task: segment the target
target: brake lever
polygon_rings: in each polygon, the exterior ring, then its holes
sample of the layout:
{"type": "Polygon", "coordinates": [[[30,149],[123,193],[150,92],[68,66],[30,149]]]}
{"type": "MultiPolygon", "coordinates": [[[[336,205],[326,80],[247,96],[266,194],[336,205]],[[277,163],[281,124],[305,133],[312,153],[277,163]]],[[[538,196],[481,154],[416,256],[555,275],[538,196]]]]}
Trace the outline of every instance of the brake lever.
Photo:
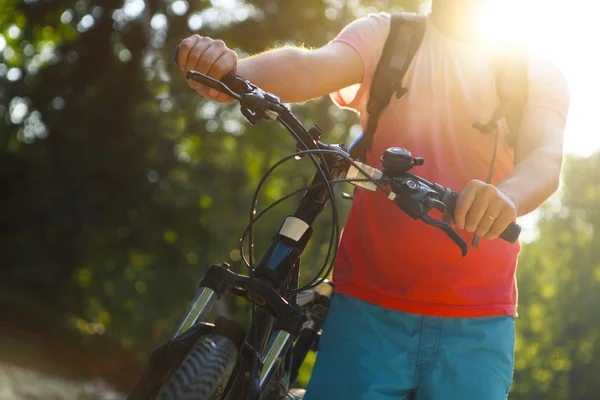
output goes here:
{"type": "Polygon", "coordinates": [[[235,99],[236,100],[241,101],[242,98],[243,97],[233,91],[226,85],[222,82],[201,73],[193,70],[189,70],[186,75],[186,79],[191,79],[221,92],[235,99]]]}
{"type": "Polygon", "coordinates": [[[442,213],[446,213],[447,209],[447,208],[446,204],[439,200],[432,198],[428,198],[424,200],[425,204],[426,208],[427,206],[427,211],[430,211],[431,209],[435,209],[441,212],[442,213]]]}
{"type": "Polygon", "coordinates": [[[256,112],[246,107],[241,107],[241,112],[242,114],[247,120],[251,125],[255,125],[258,121],[263,120],[266,118],[262,115],[260,115],[256,112]]]}
{"type": "Polygon", "coordinates": [[[435,219],[426,214],[422,214],[420,218],[424,222],[431,226],[441,229],[443,232],[447,234],[454,243],[458,245],[461,250],[463,258],[467,255],[468,251],[468,245],[462,238],[448,223],[441,221],[435,219]]]}
{"type": "Polygon", "coordinates": [[[281,106],[280,98],[263,91],[259,88],[248,84],[245,80],[232,73],[228,74],[224,79],[228,84],[222,82],[196,71],[191,70],[186,74],[186,78],[191,79],[195,81],[217,90],[233,98],[239,102],[241,106],[241,112],[251,125],[255,125],[259,120],[274,120],[278,117],[278,113],[270,109],[272,105],[281,106]],[[230,88],[230,86],[240,90],[241,94],[237,93],[230,88]]]}

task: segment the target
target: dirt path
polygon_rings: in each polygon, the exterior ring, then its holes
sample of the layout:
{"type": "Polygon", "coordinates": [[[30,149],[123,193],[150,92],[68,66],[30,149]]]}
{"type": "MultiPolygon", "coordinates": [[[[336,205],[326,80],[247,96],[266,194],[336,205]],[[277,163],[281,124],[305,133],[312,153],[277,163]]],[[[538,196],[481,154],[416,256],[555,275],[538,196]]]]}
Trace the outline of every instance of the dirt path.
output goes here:
{"type": "Polygon", "coordinates": [[[115,392],[101,379],[95,378],[97,375],[88,361],[64,344],[41,336],[5,330],[0,331],[0,400],[125,400],[126,395],[115,392]]]}
{"type": "Polygon", "coordinates": [[[51,376],[35,371],[11,364],[0,362],[0,400],[125,400],[126,396],[115,392],[108,388],[106,384],[100,381],[76,382],[59,377],[51,376]]]}

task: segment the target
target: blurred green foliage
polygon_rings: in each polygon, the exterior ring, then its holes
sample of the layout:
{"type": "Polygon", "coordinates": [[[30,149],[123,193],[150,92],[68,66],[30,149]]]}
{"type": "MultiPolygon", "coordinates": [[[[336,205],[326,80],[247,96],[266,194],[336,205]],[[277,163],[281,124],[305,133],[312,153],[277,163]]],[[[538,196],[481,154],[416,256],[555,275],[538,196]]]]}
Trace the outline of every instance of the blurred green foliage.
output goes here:
{"type": "Polygon", "coordinates": [[[600,188],[600,153],[587,158],[577,159],[571,157],[567,158],[559,203],[545,205],[538,225],[539,237],[524,247],[519,263],[518,277],[520,302],[517,326],[515,381],[511,398],[520,399],[594,399],[600,397],[600,383],[597,378],[600,367],[600,250],[600,212],[598,208],[600,188]]]}
{"type": "MultiPolygon", "coordinates": [[[[261,175],[275,162],[295,149],[293,140],[276,124],[247,125],[235,106],[220,106],[203,100],[188,88],[177,67],[171,61],[172,48],[192,32],[223,39],[243,56],[287,43],[322,46],[352,19],[377,10],[416,9],[420,1],[243,0],[129,0],[27,1],[0,0],[0,194],[0,249],[2,268],[0,283],[1,326],[22,326],[86,345],[97,364],[119,384],[131,386],[150,351],[169,337],[188,305],[208,265],[228,261],[240,272],[239,238],[247,224],[251,198],[261,175]],[[135,359],[124,362],[125,354],[133,354],[135,359]]],[[[598,232],[600,221],[598,209],[600,156],[569,161],[561,206],[544,208],[538,239],[524,247],[519,269],[520,303],[515,380],[511,399],[595,399],[600,397],[600,384],[597,379],[600,325],[598,232]]],[[[348,142],[348,132],[356,132],[357,116],[336,108],[327,97],[292,107],[306,125],[319,124],[327,142],[348,142]]],[[[313,171],[307,160],[286,164],[275,173],[260,198],[259,209],[308,182],[313,171]]],[[[302,275],[306,280],[317,272],[327,251],[331,215],[328,209],[315,225],[315,234],[303,262],[302,275]]],[[[268,213],[256,226],[256,251],[264,249],[283,217],[293,209],[293,199],[268,213]]],[[[243,302],[232,298],[220,309],[248,321],[243,302]]],[[[313,354],[299,378],[305,384],[309,377],[313,354]]],[[[339,200],[342,217],[349,205],[339,200]]]]}
{"type": "MultiPolygon", "coordinates": [[[[344,2],[315,0],[263,1],[106,0],[50,1],[0,1],[0,129],[0,182],[2,189],[0,223],[0,252],[4,268],[0,286],[4,324],[61,336],[68,332],[88,347],[105,349],[99,345],[107,341],[135,354],[138,362],[145,361],[150,351],[171,335],[209,264],[227,261],[240,271],[239,238],[248,222],[251,196],[262,174],[277,160],[295,150],[294,141],[276,124],[247,125],[235,106],[220,106],[203,100],[188,88],[179,70],[171,61],[173,48],[185,37],[195,32],[222,39],[242,54],[253,54],[285,43],[318,46],[332,38],[347,22],[372,9],[344,2]]],[[[293,108],[306,124],[319,124],[327,142],[346,141],[349,130],[358,123],[356,116],[336,108],[327,97],[293,108]]],[[[305,160],[280,167],[263,191],[258,209],[309,182],[313,169],[305,160]]],[[[304,259],[303,278],[311,278],[321,266],[329,240],[331,212],[327,210],[317,223],[313,239],[304,259]]],[[[256,227],[256,251],[263,249],[284,216],[293,210],[293,199],[264,216],[256,227]]],[[[244,306],[234,298],[220,310],[238,314],[241,320],[249,319],[244,306]]],[[[342,217],[347,205],[340,201],[342,217]]]]}

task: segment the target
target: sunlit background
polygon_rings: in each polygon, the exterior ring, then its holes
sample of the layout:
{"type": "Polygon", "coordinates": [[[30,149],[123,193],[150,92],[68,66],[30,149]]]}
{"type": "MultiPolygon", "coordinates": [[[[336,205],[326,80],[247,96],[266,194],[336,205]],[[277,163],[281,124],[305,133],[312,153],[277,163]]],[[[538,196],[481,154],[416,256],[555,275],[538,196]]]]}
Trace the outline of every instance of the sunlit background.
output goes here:
{"type": "MultiPolygon", "coordinates": [[[[267,167],[294,150],[294,142],[273,123],[249,127],[236,109],[200,100],[187,86],[171,60],[172,49],[192,31],[223,39],[243,56],[288,43],[321,46],[352,20],[378,10],[427,12],[430,4],[413,0],[67,0],[0,0],[0,285],[0,399],[91,398],[89,381],[99,377],[122,393],[133,386],[151,351],[170,336],[208,265],[228,260],[236,271],[243,271],[237,242],[246,225],[250,198],[267,167]]],[[[554,61],[565,72],[573,96],[565,135],[566,161],[561,189],[542,210],[519,221],[527,227],[518,275],[520,294],[515,373],[512,400],[595,400],[600,398],[600,234],[600,129],[597,122],[600,87],[600,59],[598,52],[600,0],[491,0],[481,20],[482,31],[492,40],[519,40],[537,53],[554,61]]],[[[359,130],[357,116],[334,107],[326,96],[293,108],[303,122],[319,124],[327,142],[341,142],[359,130]]],[[[286,164],[266,187],[258,208],[307,183],[313,170],[286,164]]],[[[316,273],[327,251],[330,210],[319,219],[302,267],[304,279],[316,273]]],[[[293,203],[287,203],[267,214],[257,226],[259,252],[293,203]]],[[[219,304],[218,312],[248,322],[246,308],[230,298],[219,304]]],[[[299,382],[306,385],[314,357],[311,353],[299,382]]],[[[343,215],[350,204],[339,201],[343,215]]]]}
{"type": "Polygon", "coordinates": [[[600,42],[600,25],[597,18],[600,13],[600,2],[592,0],[572,0],[568,1],[550,0],[490,0],[486,12],[482,18],[481,25],[487,36],[494,40],[511,39],[525,44],[534,52],[555,62],[564,73],[569,83],[572,94],[572,102],[565,137],[565,150],[570,153],[580,155],[589,155],[600,148],[600,123],[598,119],[600,86],[600,42]]]}
{"type": "MultiPolygon", "coordinates": [[[[524,44],[534,53],[553,61],[564,73],[568,81],[571,92],[572,100],[566,127],[564,145],[566,153],[581,156],[588,156],[600,149],[600,119],[598,121],[600,85],[600,57],[599,53],[600,25],[597,20],[600,10],[600,2],[592,0],[572,0],[567,2],[556,0],[490,0],[481,18],[480,25],[483,32],[492,41],[508,40],[524,44]]],[[[532,240],[536,234],[536,222],[540,212],[535,212],[519,220],[525,228],[523,240],[532,240]]],[[[560,195],[559,191],[551,201],[560,195]]]]}

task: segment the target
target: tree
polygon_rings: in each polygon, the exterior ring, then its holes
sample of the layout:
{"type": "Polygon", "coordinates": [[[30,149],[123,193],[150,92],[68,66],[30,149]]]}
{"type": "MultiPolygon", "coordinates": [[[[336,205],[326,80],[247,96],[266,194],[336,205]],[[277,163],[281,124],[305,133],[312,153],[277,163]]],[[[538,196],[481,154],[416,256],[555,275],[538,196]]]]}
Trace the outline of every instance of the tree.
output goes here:
{"type": "Polygon", "coordinates": [[[600,354],[600,305],[597,294],[600,290],[600,213],[597,206],[600,193],[598,172],[600,168],[600,153],[587,158],[569,158],[565,170],[559,205],[547,204],[538,225],[539,238],[525,247],[519,262],[520,315],[517,324],[517,341],[515,382],[511,397],[517,399],[576,399],[581,400],[598,398],[600,394],[600,384],[595,377],[600,365],[598,361],[600,354]]]}
{"type": "MultiPolygon", "coordinates": [[[[4,266],[0,289],[3,323],[84,344],[93,358],[116,382],[129,387],[138,373],[126,373],[146,360],[149,351],[169,337],[208,265],[226,260],[241,270],[237,241],[247,223],[251,196],[260,176],[275,161],[294,150],[293,140],[272,123],[249,128],[235,107],[221,107],[201,100],[189,89],[171,59],[172,48],[193,31],[220,38],[243,53],[253,53],[288,42],[317,47],[329,40],[350,20],[372,9],[367,5],[390,6],[389,1],[355,3],[324,0],[253,1],[249,2],[126,0],[48,2],[40,0],[6,1],[0,4],[0,75],[6,78],[0,89],[0,183],[3,193],[0,202],[0,249],[4,266]],[[123,348],[138,355],[131,363],[115,362],[123,348]]],[[[305,124],[318,123],[327,142],[343,141],[357,117],[334,108],[327,97],[293,107],[305,124]]],[[[313,170],[289,164],[281,168],[261,196],[263,206],[307,182],[313,170]]],[[[329,225],[327,212],[318,223],[309,253],[304,260],[303,277],[316,273],[328,243],[329,225]]],[[[261,249],[292,205],[288,203],[262,218],[257,229],[266,236],[256,244],[261,249]]],[[[232,301],[232,311],[246,318],[245,310],[232,301]]]]}

